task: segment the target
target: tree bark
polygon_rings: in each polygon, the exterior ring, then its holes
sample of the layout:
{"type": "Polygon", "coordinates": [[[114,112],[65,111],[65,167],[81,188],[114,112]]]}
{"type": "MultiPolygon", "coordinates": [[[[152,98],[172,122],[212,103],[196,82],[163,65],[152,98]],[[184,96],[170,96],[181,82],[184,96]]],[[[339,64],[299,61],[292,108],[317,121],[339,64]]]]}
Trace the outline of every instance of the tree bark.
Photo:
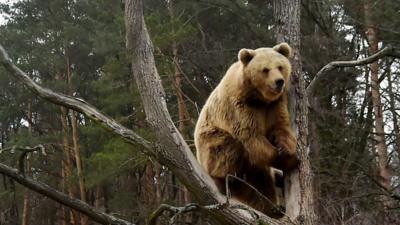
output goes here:
{"type": "MultiPolygon", "coordinates": [[[[69,193],[67,191],[67,178],[65,170],[66,166],[64,161],[62,161],[61,164],[61,171],[62,183],[61,192],[65,193],[69,193]]],[[[60,212],[62,216],[61,221],[61,225],[67,225],[68,219],[69,218],[68,213],[67,207],[64,205],[62,205],[60,211],[62,212],[60,212]]]]}
{"type": "MultiPolygon", "coordinates": [[[[80,148],[79,144],[79,140],[77,124],[77,118],[76,120],[77,113],[73,111],[71,114],[72,137],[73,143],[74,154],[76,165],[78,178],[80,195],[80,199],[85,202],[87,202],[86,191],[85,183],[84,179],[83,168],[82,164],[80,148]]],[[[80,217],[81,225],[87,225],[88,221],[86,216],[82,215],[80,217]]]]}
{"type": "Polygon", "coordinates": [[[155,200],[154,197],[154,176],[153,164],[151,160],[147,160],[143,174],[142,178],[143,192],[145,201],[149,203],[153,202],[155,200]]]}
{"type": "MultiPolygon", "coordinates": [[[[61,115],[60,115],[63,134],[62,135],[63,145],[64,159],[64,163],[63,163],[65,167],[64,169],[65,175],[65,182],[70,198],[75,198],[75,195],[73,186],[70,182],[69,180],[72,175],[72,163],[70,151],[70,147],[68,137],[68,123],[67,121],[68,109],[62,106],[60,107],[61,111],[61,115]]],[[[75,210],[71,210],[70,213],[70,223],[73,224],[78,224],[78,214],[75,210]]]]}
{"type": "Polygon", "coordinates": [[[390,68],[391,64],[389,64],[387,79],[388,79],[388,93],[389,97],[390,109],[393,119],[393,127],[395,147],[395,151],[397,151],[397,154],[400,162],[400,130],[399,126],[398,117],[396,110],[395,99],[395,94],[393,91],[393,83],[392,76],[390,70],[390,68]]]}
{"type": "MultiPolygon", "coordinates": [[[[174,39],[172,43],[172,50],[174,70],[174,83],[177,101],[178,109],[178,129],[186,141],[188,139],[187,128],[188,123],[190,119],[185,102],[183,93],[182,88],[182,73],[181,68],[179,64],[179,53],[178,55],[179,47],[177,42],[178,41],[174,39]]],[[[178,185],[178,197],[180,204],[188,204],[190,201],[190,195],[186,187],[182,186],[183,185],[178,185]]],[[[169,1],[169,10],[171,22],[176,20],[173,5],[174,1],[169,1]]],[[[185,219],[188,223],[192,220],[190,215],[186,215],[185,219]]],[[[173,32],[176,30],[175,26],[172,26],[173,32]]]]}
{"type": "Polygon", "coordinates": [[[274,13],[276,28],[276,38],[278,42],[286,42],[291,46],[294,51],[294,56],[291,61],[293,70],[289,95],[289,110],[292,117],[292,124],[296,130],[298,143],[297,144],[297,150],[300,161],[299,169],[297,169],[291,173],[285,176],[285,190],[286,212],[292,220],[302,221],[303,224],[312,225],[317,224],[317,215],[315,214],[313,185],[309,154],[310,147],[308,141],[308,101],[305,88],[305,82],[302,71],[302,67],[300,55],[300,0],[284,1],[278,0],[274,0],[274,13]]]}
{"type": "MultiPolygon", "coordinates": [[[[24,188],[23,208],[22,219],[22,225],[29,225],[30,211],[30,192],[28,188],[24,188]]],[[[29,119],[28,128],[28,134],[31,139],[32,135],[32,99],[29,99],[28,106],[28,121],[29,119]]],[[[31,159],[29,152],[27,156],[26,169],[27,169],[26,174],[30,175],[31,173],[31,159]]]]}
{"type": "MultiPolygon", "coordinates": [[[[387,145],[386,147],[385,137],[383,115],[382,105],[380,93],[380,84],[378,75],[379,71],[378,62],[376,61],[370,65],[371,77],[371,88],[372,102],[374,111],[375,121],[375,144],[378,157],[378,166],[381,185],[387,190],[390,190],[391,185],[390,182],[391,177],[389,167],[387,145]]],[[[372,2],[369,0],[364,0],[364,8],[366,31],[366,35],[369,46],[368,49],[369,54],[371,55],[375,54],[378,50],[378,43],[379,41],[376,33],[375,24],[372,15],[372,2]]],[[[384,206],[388,206],[388,199],[384,197],[383,202],[384,206]]],[[[382,211],[382,221],[383,223],[386,214],[382,211]]]]}
{"type": "MultiPolygon", "coordinates": [[[[76,166],[78,178],[80,199],[85,202],[87,202],[85,182],[84,179],[83,168],[79,143],[78,124],[77,118],[78,114],[74,110],[71,114],[72,141],[73,145],[73,149],[76,166]]],[[[74,91],[72,80],[72,75],[69,51],[68,46],[65,49],[65,62],[67,78],[68,90],[68,95],[73,95],[74,91]]],[[[80,215],[80,221],[81,225],[87,225],[88,221],[87,217],[83,215],[80,215]]]]}

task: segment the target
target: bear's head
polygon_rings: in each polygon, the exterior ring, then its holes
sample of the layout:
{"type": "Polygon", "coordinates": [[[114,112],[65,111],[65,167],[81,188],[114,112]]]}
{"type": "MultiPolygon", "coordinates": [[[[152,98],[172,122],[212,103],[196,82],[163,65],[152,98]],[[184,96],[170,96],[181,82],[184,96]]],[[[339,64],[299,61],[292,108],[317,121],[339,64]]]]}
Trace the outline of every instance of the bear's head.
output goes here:
{"type": "Polygon", "coordinates": [[[250,49],[241,49],[239,52],[239,61],[242,65],[242,73],[246,86],[249,85],[252,90],[252,95],[260,100],[267,102],[271,102],[276,100],[288,89],[291,71],[291,66],[289,59],[292,54],[292,48],[286,43],[282,43],[270,48],[259,48],[254,50],[250,49]]]}

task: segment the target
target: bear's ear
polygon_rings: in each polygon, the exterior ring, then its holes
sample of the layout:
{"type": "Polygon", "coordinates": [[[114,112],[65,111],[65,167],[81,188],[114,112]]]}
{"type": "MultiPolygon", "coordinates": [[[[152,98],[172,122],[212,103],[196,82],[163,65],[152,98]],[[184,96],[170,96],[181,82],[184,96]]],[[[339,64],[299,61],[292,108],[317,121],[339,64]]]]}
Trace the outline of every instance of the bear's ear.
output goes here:
{"type": "Polygon", "coordinates": [[[255,51],[251,49],[241,49],[239,52],[239,53],[238,57],[241,62],[245,65],[247,65],[252,59],[255,55],[255,51]]]}
{"type": "Polygon", "coordinates": [[[289,58],[293,56],[292,50],[291,48],[287,43],[283,42],[284,43],[281,43],[273,47],[273,49],[286,57],[289,58]]]}

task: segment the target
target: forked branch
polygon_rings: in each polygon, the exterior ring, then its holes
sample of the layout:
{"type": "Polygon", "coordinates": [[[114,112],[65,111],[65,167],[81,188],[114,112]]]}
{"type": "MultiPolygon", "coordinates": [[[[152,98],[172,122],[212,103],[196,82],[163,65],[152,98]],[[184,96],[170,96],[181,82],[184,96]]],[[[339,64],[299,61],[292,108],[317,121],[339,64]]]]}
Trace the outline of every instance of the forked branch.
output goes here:
{"type": "Polygon", "coordinates": [[[191,203],[181,207],[172,206],[167,204],[162,204],[149,216],[148,225],[155,225],[158,218],[160,216],[166,211],[170,212],[171,213],[171,217],[169,221],[169,225],[177,224],[177,220],[178,216],[189,212],[197,211],[204,210],[202,211],[213,210],[217,210],[223,207],[226,207],[226,205],[222,204],[211,205],[207,206],[202,206],[198,204],[194,203],[191,203]]]}

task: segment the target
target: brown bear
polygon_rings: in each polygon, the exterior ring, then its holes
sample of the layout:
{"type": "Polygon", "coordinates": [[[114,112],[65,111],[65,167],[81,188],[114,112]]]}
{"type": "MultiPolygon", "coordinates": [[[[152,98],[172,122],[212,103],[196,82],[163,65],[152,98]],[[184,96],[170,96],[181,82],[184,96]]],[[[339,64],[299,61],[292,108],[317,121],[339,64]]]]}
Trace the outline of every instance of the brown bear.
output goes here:
{"type": "Polygon", "coordinates": [[[250,187],[237,180],[229,181],[229,190],[234,198],[272,217],[278,217],[282,215],[270,204],[279,205],[275,177],[273,173],[273,168],[277,168],[285,172],[297,166],[298,162],[296,151],[296,139],[290,125],[290,119],[287,96],[290,79],[291,67],[288,59],[293,52],[287,43],[282,43],[271,48],[241,49],[238,56],[239,60],[230,67],[223,78],[207,100],[199,116],[194,135],[198,161],[215,182],[221,193],[225,193],[225,179],[228,174],[241,178],[254,187],[271,201],[266,200],[257,195],[250,187]]]}

